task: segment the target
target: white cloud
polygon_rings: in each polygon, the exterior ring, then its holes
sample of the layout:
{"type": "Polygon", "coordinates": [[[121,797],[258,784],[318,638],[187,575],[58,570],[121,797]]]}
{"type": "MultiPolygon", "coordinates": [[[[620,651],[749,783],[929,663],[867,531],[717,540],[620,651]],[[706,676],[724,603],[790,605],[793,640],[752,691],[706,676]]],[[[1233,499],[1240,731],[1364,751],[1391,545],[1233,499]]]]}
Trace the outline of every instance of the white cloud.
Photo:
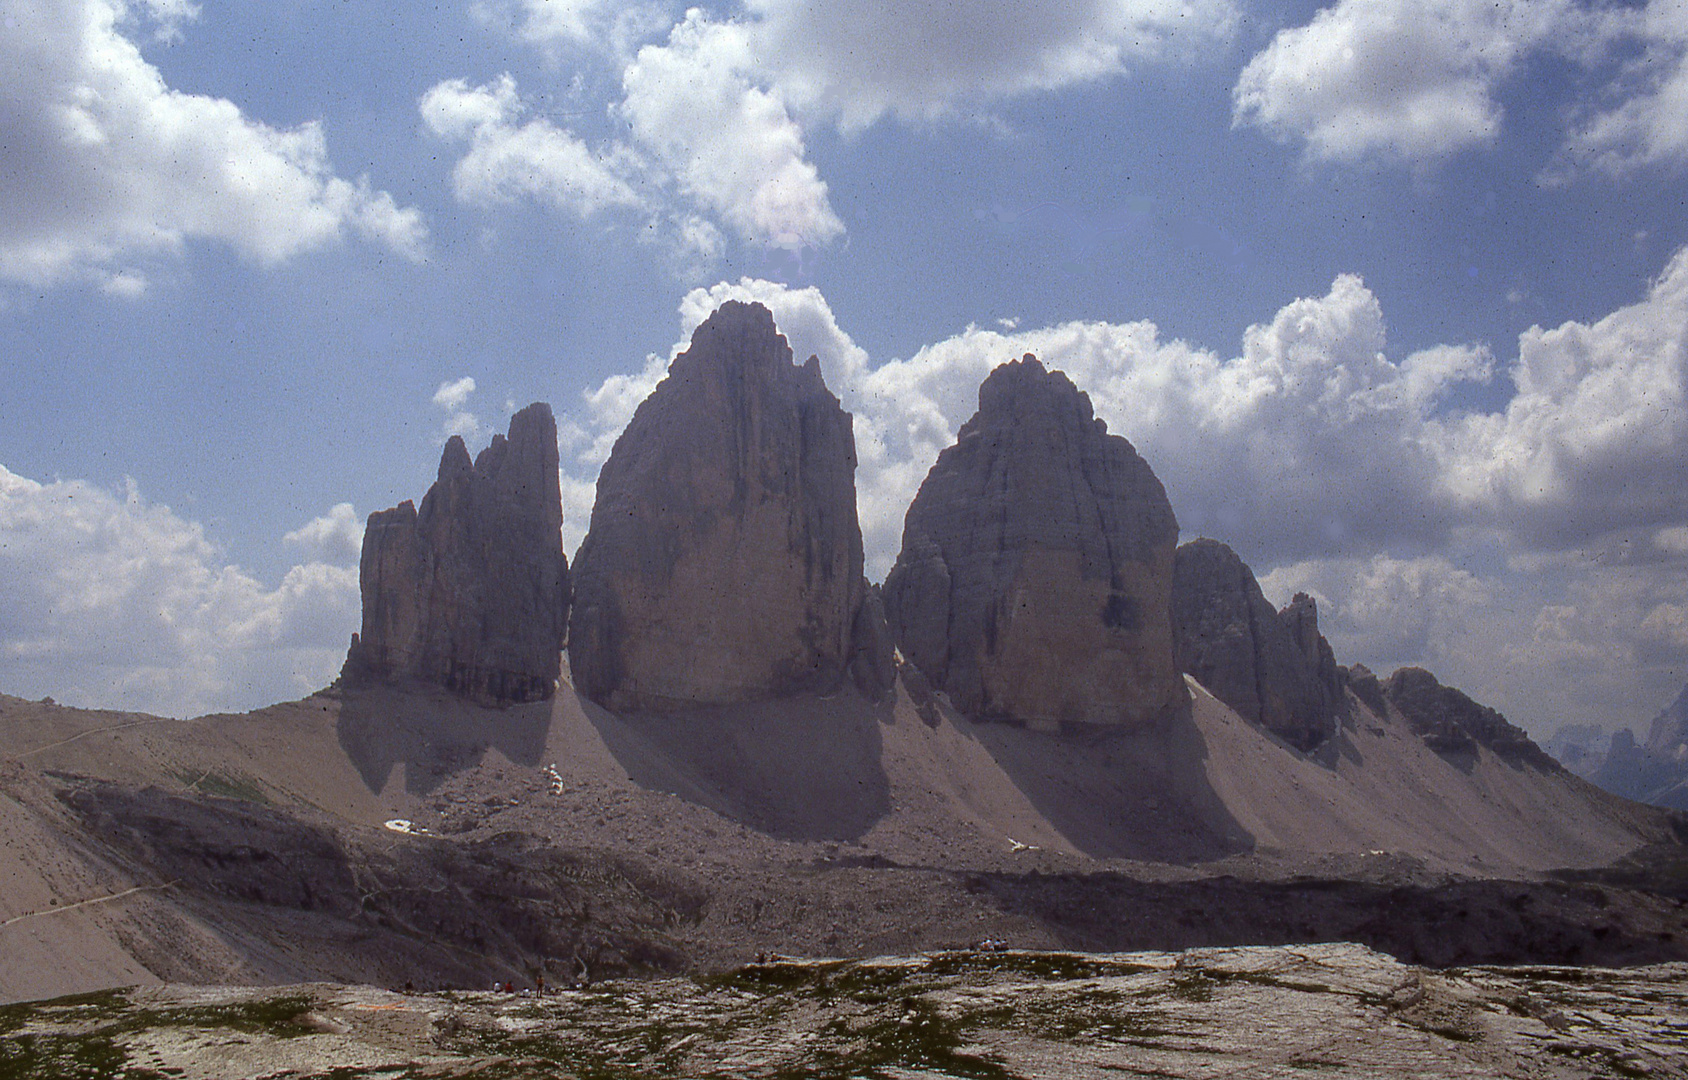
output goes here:
{"type": "Polygon", "coordinates": [[[743,24],[715,22],[695,8],[673,29],[666,44],[644,46],[622,75],[626,97],[619,108],[637,139],[670,169],[683,192],[700,206],[720,216],[742,239],[783,249],[822,245],[845,231],[827,200],[827,187],[806,157],[802,132],[778,94],[751,81],[758,69],[749,31],[743,24]]]}
{"type": "MultiPolygon", "coordinates": [[[[503,15],[513,21],[520,35],[529,42],[542,43],[560,41],[588,43],[595,37],[598,25],[607,10],[616,6],[601,0],[519,0],[519,3],[504,5],[503,15]]],[[[483,4],[481,11],[491,14],[491,6],[483,4]]]]}
{"type": "Polygon", "coordinates": [[[442,382],[432,398],[433,403],[448,414],[442,425],[444,436],[457,435],[468,441],[473,441],[481,430],[482,426],[477,416],[466,408],[468,399],[476,389],[476,381],[471,377],[465,376],[456,380],[442,382]]]}
{"type": "Polygon", "coordinates": [[[303,695],[332,681],[359,617],[357,569],[314,562],[294,566],[275,589],[267,588],[237,567],[224,564],[201,527],[143,499],[133,486],[121,497],[82,481],[35,482],[0,467],[0,595],[0,685],[8,692],[33,697],[49,694],[62,701],[189,717],[212,709],[244,709],[303,695]]]}
{"type": "Polygon", "coordinates": [[[1402,665],[1422,666],[1540,736],[1568,723],[1592,723],[1607,728],[1641,723],[1675,696],[1688,674],[1688,563],[1679,559],[1661,565],[1612,566],[1584,558],[1562,558],[1523,572],[1498,565],[1478,547],[1454,546],[1445,554],[1399,559],[1387,553],[1307,561],[1278,568],[1261,578],[1263,590],[1280,605],[1298,590],[1318,598],[1321,626],[1342,663],[1363,662],[1383,677],[1402,665]]]}
{"type": "Polygon", "coordinates": [[[566,52],[587,49],[625,58],[636,43],[666,29],[671,21],[663,3],[626,3],[609,0],[476,0],[470,10],[484,22],[504,26],[517,38],[537,47],[555,60],[566,52]]]}
{"type": "Polygon", "coordinates": [[[312,562],[358,563],[361,553],[364,523],[350,503],[338,503],[327,513],[282,536],[284,543],[301,549],[312,562]]]}
{"type": "Polygon", "coordinates": [[[1654,534],[1653,543],[1657,550],[1674,555],[1688,555],[1688,526],[1677,525],[1660,529],[1654,534]]]}
{"type": "Polygon", "coordinates": [[[1278,567],[1260,577],[1263,592],[1280,608],[1298,591],[1318,599],[1321,629],[1340,649],[1343,662],[1362,661],[1385,677],[1398,666],[1416,665],[1447,673],[1450,660],[1459,660],[1485,617],[1496,611],[1505,591],[1493,578],[1481,578],[1439,554],[1403,559],[1383,552],[1375,555],[1311,560],[1278,567]]]}
{"type": "Polygon", "coordinates": [[[1528,52],[1551,45],[1563,51],[1583,50],[1594,33],[1587,16],[1567,0],[1341,0],[1319,12],[1308,25],[1283,31],[1245,67],[1234,90],[1236,124],[1257,126],[1280,141],[1303,140],[1309,158],[1351,162],[1374,156],[1425,164],[1496,138],[1503,116],[1495,91],[1528,52]]]}
{"type": "Polygon", "coordinates": [[[643,201],[623,174],[634,171],[625,151],[614,148],[596,153],[571,133],[540,117],[518,124],[523,109],[514,80],[507,73],[490,84],[471,88],[463,78],[436,83],[418,103],[425,125],[438,137],[469,141],[471,147],[452,169],[453,192],[459,200],[484,207],[528,196],[584,218],[611,207],[637,208],[643,201]]]}
{"type": "Polygon", "coordinates": [[[1605,533],[1628,528],[1666,528],[1688,522],[1688,490],[1682,483],[1688,458],[1688,250],[1679,250],[1641,302],[1621,308],[1591,325],[1570,321],[1553,330],[1533,328],[1520,336],[1518,359],[1510,371],[1518,391],[1501,414],[1467,416],[1436,425],[1430,434],[1440,449],[1443,484],[1475,519],[1506,531],[1528,547],[1556,551],[1589,544],[1605,533]]]}
{"type": "Polygon", "coordinates": [[[432,399],[432,403],[448,411],[460,411],[476,389],[476,381],[471,377],[465,376],[455,380],[441,382],[432,399]]]}
{"type": "Polygon", "coordinates": [[[1033,91],[1057,89],[1124,73],[1132,62],[1192,56],[1226,37],[1237,14],[1229,0],[1085,0],[1081,2],[986,0],[887,2],[880,0],[839,0],[821,5],[803,0],[747,0],[757,54],[787,98],[803,109],[837,117],[846,128],[860,128],[889,113],[912,119],[938,119],[964,104],[989,102],[1033,91]]]}
{"type": "Polygon", "coordinates": [[[1133,443],[1165,483],[1186,535],[1214,535],[1247,551],[1250,558],[1278,561],[1405,538],[1428,546],[1454,525],[1450,507],[1434,500],[1436,460],[1421,438],[1423,426],[1453,384],[1487,377],[1490,360],[1482,349],[1446,347],[1410,355],[1398,363],[1387,358],[1379,303],[1356,276],[1342,275],[1326,296],[1299,300],[1245,333],[1241,355],[1228,360],[1178,341],[1162,341],[1153,323],[1072,323],[1005,334],[977,328],[871,371],[861,386],[869,434],[884,445],[886,502],[905,506],[933,460],[976,407],[978,384],[995,365],[1029,351],[1068,374],[1091,398],[1097,414],[1133,443]]]}
{"type": "Polygon", "coordinates": [[[684,279],[700,278],[724,253],[723,230],[752,245],[792,250],[823,246],[846,232],[817,168],[806,156],[806,125],[831,121],[853,131],[887,114],[929,121],[1027,92],[1060,88],[1121,74],[1135,61],[1187,59],[1226,37],[1238,14],[1232,0],[1090,0],[1086,3],[922,2],[889,4],[850,0],[825,5],[791,0],[749,0],[722,16],[695,7],[671,24],[661,4],[610,5],[598,0],[480,0],[474,10],[552,56],[588,49],[621,64],[623,97],[611,112],[627,123],[631,142],[595,153],[542,117],[516,126],[520,106],[510,77],[473,89],[461,78],[436,85],[421,101],[426,124],[437,134],[474,143],[453,174],[458,198],[484,206],[526,196],[585,214],[611,204],[646,209],[646,235],[667,249],[672,270],[684,279]]]}
{"type": "Polygon", "coordinates": [[[6,33],[0,36],[0,133],[4,133],[7,209],[0,217],[0,278],[38,287],[76,279],[92,280],[117,295],[134,296],[143,290],[146,267],[196,239],[222,241],[257,263],[274,263],[334,242],[350,231],[414,259],[423,258],[426,233],[419,211],[399,207],[389,193],[333,175],[321,126],[311,122],[286,131],[251,120],[228,100],[173,91],[124,32],[143,14],[171,33],[195,8],[178,0],[5,0],[6,33]]]}
{"type": "Polygon", "coordinates": [[[1650,0],[1637,29],[1644,53],[1619,79],[1619,104],[1593,113],[1576,127],[1567,141],[1565,158],[1614,175],[1624,175],[1642,166],[1660,164],[1679,166],[1688,163],[1688,7],[1679,0],[1650,0]]]}

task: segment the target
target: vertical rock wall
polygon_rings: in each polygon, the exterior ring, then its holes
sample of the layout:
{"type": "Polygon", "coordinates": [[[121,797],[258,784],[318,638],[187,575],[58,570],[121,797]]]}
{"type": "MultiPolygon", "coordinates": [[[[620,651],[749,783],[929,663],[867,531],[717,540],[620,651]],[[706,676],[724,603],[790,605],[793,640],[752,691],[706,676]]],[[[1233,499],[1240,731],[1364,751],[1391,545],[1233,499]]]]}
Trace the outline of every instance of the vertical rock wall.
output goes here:
{"type": "Polygon", "coordinates": [[[802,691],[831,691],[852,671],[870,691],[891,662],[873,654],[876,609],[862,574],[863,558],[854,487],[855,453],[851,418],[824,384],[817,358],[799,366],[765,306],[729,301],[706,320],[622,433],[600,474],[590,529],[577,558],[569,660],[576,688],[598,703],[617,710],[660,710],[748,701],[802,691]]]}
{"type": "Polygon", "coordinates": [[[1177,664],[1219,699],[1247,720],[1258,723],[1304,751],[1318,745],[1335,731],[1342,695],[1332,651],[1319,633],[1312,599],[1300,594],[1281,614],[1266,600],[1251,570],[1227,545],[1211,539],[1197,539],[1177,548],[1172,605],[1177,664]]]}
{"type": "Polygon", "coordinates": [[[359,570],[364,620],[348,654],[346,674],[353,678],[414,679],[440,686],[476,700],[497,704],[545,699],[554,693],[568,620],[569,572],[561,541],[561,506],[555,421],[548,406],[535,403],[512,417],[508,436],[497,435],[472,463],[461,437],[453,436],[445,446],[436,480],[417,511],[411,502],[369,516],[359,570]]]}
{"type": "Polygon", "coordinates": [[[979,388],[980,409],[936,462],[907,513],[901,554],[883,590],[892,630],[906,658],[966,714],[1041,723],[1149,724],[1183,703],[1185,690],[1173,660],[1170,603],[1177,524],[1163,487],[1131,445],[1093,417],[1089,399],[1064,376],[1028,357],[998,367],[979,388]]]}

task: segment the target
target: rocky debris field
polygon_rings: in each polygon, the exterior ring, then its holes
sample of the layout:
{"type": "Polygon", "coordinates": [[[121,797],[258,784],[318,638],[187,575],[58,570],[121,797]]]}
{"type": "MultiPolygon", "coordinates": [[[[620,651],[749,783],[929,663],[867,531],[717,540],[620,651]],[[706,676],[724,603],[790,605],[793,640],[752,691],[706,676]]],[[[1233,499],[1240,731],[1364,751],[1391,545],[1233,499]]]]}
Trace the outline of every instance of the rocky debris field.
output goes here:
{"type": "Polygon", "coordinates": [[[263,989],[177,987],[110,991],[0,1009],[0,1075],[10,1078],[161,1077],[479,1078],[806,1077],[1182,1077],[1323,1075],[1337,1077],[1688,1077],[1688,964],[1624,969],[1534,967],[1427,971],[1350,943],[1099,955],[1024,951],[954,951],[856,961],[766,961],[709,977],[612,980],[535,996],[486,991],[416,994],[325,984],[263,989]]]}

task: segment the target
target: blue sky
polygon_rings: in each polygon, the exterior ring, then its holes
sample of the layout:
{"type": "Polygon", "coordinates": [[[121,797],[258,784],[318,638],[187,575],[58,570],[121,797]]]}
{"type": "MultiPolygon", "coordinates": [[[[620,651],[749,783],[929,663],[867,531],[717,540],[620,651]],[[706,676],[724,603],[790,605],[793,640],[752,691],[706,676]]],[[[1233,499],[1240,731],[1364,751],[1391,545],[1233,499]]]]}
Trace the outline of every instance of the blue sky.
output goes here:
{"type": "Polygon", "coordinates": [[[482,446],[527,401],[549,400],[561,419],[568,545],[585,529],[595,472],[615,434],[694,324],[725,296],[761,298],[856,415],[863,528],[874,578],[894,559],[903,509],[932,459],[969,414],[985,371],[1030,349],[1068,372],[1167,483],[1186,538],[1210,534],[1238,548],[1276,601],[1314,591],[1340,662],[1423,664],[1539,733],[1564,723],[1642,724],[1688,680],[1688,342],[1688,4],[1531,0],[916,2],[758,0],[708,7],[571,0],[452,0],[428,5],[160,0],[0,0],[0,691],[175,714],[259,706],[327,683],[357,622],[356,549],[363,516],[424,492],[448,432],[482,446]]]}

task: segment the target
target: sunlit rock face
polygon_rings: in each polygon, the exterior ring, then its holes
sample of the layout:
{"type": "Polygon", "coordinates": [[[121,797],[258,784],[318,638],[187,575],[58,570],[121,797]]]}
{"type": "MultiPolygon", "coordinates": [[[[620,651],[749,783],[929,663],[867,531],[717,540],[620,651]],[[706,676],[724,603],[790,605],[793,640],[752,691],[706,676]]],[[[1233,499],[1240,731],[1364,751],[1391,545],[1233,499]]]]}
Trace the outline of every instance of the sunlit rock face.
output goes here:
{"type": "Polygon", "coordinates": [[[1070,380],[1029,356],[998,367],[979,388],[979,411],[961,429],[956,444],[942,452],[907,513],[901,554],[885,585],[887,613],[902,653],[966,715],[1036,722],[1147,725],[1184,703],[1186,691],[1173,659],[1170,601],[1177,523],[1163,486],[1126,439],[1111,434],[1070,380]]]}
{"type": "Polygon", "coordinates": [[[369,516],[359,569],[364,619],[347,657],[346,677],[423,681],[483,702],[498,704],[546,699],[554,694],[568,619],[569,571],[561,540],[561,507],[556,426],[549,406],[536,402],[512,417],[508,437],[498,434],[472,463],[462,438],[454,435],[446,444],[436,480],[417,511],[410,501],[369,516]]]}
{"type": "Polygon", "coordinates": [[[1251,570],[1229,546],[1212,539],[1197,539],[1177,548],[1172,599],[1175,656],[1179,667],[1237,713],[1303,750],[1314,748],[1335,732],[1342,695],[1333,655],[1318,629],[1313,600],[1300,594],[1280,613],[1264,597],[1251,570]]]}
{"type": "Polygon", "coordinates": [[[855,453],[851,418],[824,384],[817,358],[799,366],[765,306],[729,301],[706,320],[622,433],[600,474],[590,530],[577,558],[569,661],[576,689],[609,709],[666,711],[694,705],[731,704],[805,691],[830,692],[851,672],[869,691],[880,692],[890,660],[887,638],[875,623],[878,608],[862,576],[863,558],[854,487],[855,453]]]}

